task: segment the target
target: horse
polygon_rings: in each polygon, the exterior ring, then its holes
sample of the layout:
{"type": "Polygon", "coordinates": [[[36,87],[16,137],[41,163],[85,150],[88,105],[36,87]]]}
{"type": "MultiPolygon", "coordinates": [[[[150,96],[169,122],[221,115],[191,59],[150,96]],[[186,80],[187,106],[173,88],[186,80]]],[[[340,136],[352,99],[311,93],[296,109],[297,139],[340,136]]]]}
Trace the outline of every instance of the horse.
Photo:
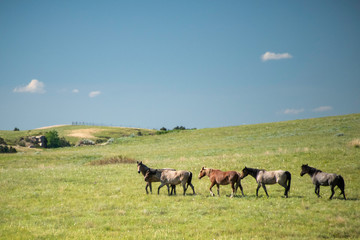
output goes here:
{"type": "MultiPolygon", "coordinates": [[[[145,189],[147,194],[148,194],[148,187],[150,187],[150,191],[152,194],[152,187],[151,183],[154,182],[160,182],[161,172],[165,170],[176,170],[174,169],[169,168],[159,169],[155,169],[147,167],[146,165],[141,162],[137,161],[138,174],[139,173],[140,175],[140,171],[145,177],[145,175],[148,170],[157,174],[152,174],[151,178],[148,179],[145,189]]],[[[176,187],[174,186],[172,186],[172,191],[174,190],[176,194],[176,187]]]]}
{"type": "Polygon", "coordinates": [[[269,197],[265,184],[273,184],[277,183],[285,188],[285,192],[284,194],[287,199],[288,197],[288,193],[290,189],[291,180],[291,176],[290,172],[281,170],[273,171],[265,171],[264,169],[260,169],[248,168],[245,166],[241,173],[241,179],[245,178],[248,174],[255,178],[255,179],[258,184],[258,186],[256,190],[256,195],[258,198],[258,191],[261,186],[262,186],[267,196],[268,197],[269,197]]]}
{"type": "Polygon", "coordinates": [[[241,185],[241,181],[239,173],[235,171],[226,171],[226,172],[216,169],[214,169],[202,167],[202,169],[200,170],[198,178],[200,179],[205,176],[208,176],[211,182],[210,188],[210,193],[211,197],[216,195],[212,192],[212,188],[216,183],[218,196],[220,196],[219,191],[219,185],[226,185],[231,184],[232,192],[231,196],[229,197],[233,197],[236,192],[238,187],[240,187],[242,194],[242,196],[244,196],[243,189],[241,185]]]}
{"type": "MultiPolygon", "coordinates": [[[[169,195],[173,195],[171,190],[171,194],[169,192],[169,185],[175,186],[176,185],[180,184],[182,185],[184,190],[183,195],[185,195],[186,191],[189,186],[189,184],[193,191],[194,196],[195,192],[194,187],[191,182],[192,180],[192,173],[188,171],[181,170],[177,171],[173,170],[162,170],[160,178],[161,184],[158,188],[158,195],[160,190],[165,184],[167,186],[168,190],[168,195],[169,195]]],[[[148,170],[145,175],[144,180],[147,181],[153,177],[153,176],[158,174],[158,169],[154,172],[148,170]]]]}
{"type": "Polygon", "coordinates": [[[320,193],[320,186],[331,186],[331,189],[332,193],[329,199],[331,200],[335,192],[334,190],[335,186],[339,187],[341,191],[340,195],[343,194],[345,201],[346,199],[345,194],[344,189],[345,191],[345,183],[343,177],[339,175],[332,173],[326,173],[321,171],[321,170],[311,167],[306,164],[307,165],[302,165],[302,170],[300,174],[300,176],[307,174],[312,178],[312,181],[315,186],[315,195],[316,193],[318,197],[321,197],[319,193],[320,193]]]}

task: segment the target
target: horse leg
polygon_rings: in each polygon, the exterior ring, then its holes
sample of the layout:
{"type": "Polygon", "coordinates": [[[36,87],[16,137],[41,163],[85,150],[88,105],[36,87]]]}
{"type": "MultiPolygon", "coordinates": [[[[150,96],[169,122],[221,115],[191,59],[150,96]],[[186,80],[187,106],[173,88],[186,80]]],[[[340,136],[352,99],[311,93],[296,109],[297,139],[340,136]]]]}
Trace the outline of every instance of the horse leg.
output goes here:
{"type": "Polygon", "coordinates": [[[256,190],[256,197],[258,197],[258,192],[261,185],[259,183],[258,186],[256,190]]]}
{"type": "MultiPolygon", "coordinates": [[[[345,200],[346,200],[344,189],[341,189],[343,195],[345,200]]],[[[341,194],[340,193],[340,195],[341,195],[341,194]]]]}
{"type": "Polygon", "coordinates": [[[170,194],[170,189],[169,184],[166,184],[168,192],[168,195],[173,195],[171,194],[173,193],[170,194]]]}
{"type": "Polygon", "coordinates": [[[343,188],[340,188],[341,192],[339,196],[342,194],[343,195],[345,200],[346,200],[345,193],[343,188]]]}
{"type": "MultiPolygon", "coordinates": [[[[235,195],[236,191],[236,189],[234,185],[235,185],[234,182],[231,183],[232,193],[230,197],[231,198],[235,195]]],[[[236,185],[236,187],[237,187],[237,186],[236,185]]]]}
{"type": "Polygon", "coordinates": [[[240,188],[242,195],[243,196],[244,196],[242,184],[241,186],[241,183],[239,183],[238,186],[240,188]]]}
{"type": "Polygon", "coordinates": [[[329,199],[330,200],[331,200],[335,192],[334,190],[335,186],[336,185],[331,185],[331,191],[332,193],[329,199]]]}
{"type": "Polygon", "coordinates": [[[146,192],[148,195],[148,189],[147,191],[149,184],[149,183],[148,181],[145,187],[146,192]]]}
{"type": "Polygon", "coordinates": [[[158,196],[159,194],[160,188],[162,188],[165,184],[166,183],[161,183],[161,184],[158,188],[158,196]]]}
{"type": "Polygon", "coordinates": [[[151,182],[148,182],[148,184],[150,188],[150,192],[152,195],[152,186],[151,182]]]}
{"type": "Polygon", "coordinates": [[[186,183],[183,183],[183,191],[184,189],[183,195],[185,196],[187,188],[186,185],[186,183]]]}
{"type": "Polygon", "coordinates": [[[217,185],[217,190],[218,196],[220,196],[219,191],[219,184],[215,184],[217,185]]]}
{"type": "Polygon", "coordinates": [[[209,187],[210,191],[210,195],[212,196],[216,195],[212,192],[212,188],[215,184],[215,182],[212,182],[210,188],[209,187]]]}
{"type": "Polygon", "coordinates": [[[267,192],[267,190],[264,183],[263,185],[262,183],[262,186],[267,196],[268,198],[269,196],[267,192]]]}
{"type": "Polygon", "coordinates": [[[286,183],[287,182],[283,183],[279,183],[279,185],[283,186],[285,189],[284,195],[287,199],[288,197],[288,189],[286,183]]]}
{"type": "Polygon", "coordinates": [[[315,192],[319,198],[321,197],[320,194],[320,185],[316,185],[315,190],[315,192]]]}
{"type": "Polygon", "coordinates": [[[341,192],[339,196],[342,195],[343,195],[345,200],[346,200],[344,189],[345,189],[345,184],[344,183],[342,184],[337,183],[337,186],[340,188],[341,192]]]}
{"type": "Polygon", "coordinates": [[[174,192],[174,195],[176,195],[176,185],[171,185],[171,196],[174,192]]]}
{"type": "Polygon", "coordinates": [[[195,195],[196,194],[194,189],[194,185],[193,187],[192,183],[189,184],[193,191],[193,195],[195,195]]]}

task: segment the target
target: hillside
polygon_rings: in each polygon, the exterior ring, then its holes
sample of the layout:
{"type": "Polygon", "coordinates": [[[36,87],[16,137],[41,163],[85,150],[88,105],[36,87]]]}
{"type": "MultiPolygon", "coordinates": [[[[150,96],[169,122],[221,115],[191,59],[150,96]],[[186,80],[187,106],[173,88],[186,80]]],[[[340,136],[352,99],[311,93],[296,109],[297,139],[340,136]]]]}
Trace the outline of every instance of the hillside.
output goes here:
{"type": "Polygon", "coordinates": [[[35,136],[44,134],[49,131],[56,130],[61,138],[62,136],[72,144],[74,144],[82,139],[100,140],[105,141],[111,138],[127,137],[131,135],[136,135],[134,136],[152,134],[156,132],[155,130],[144,129],[136,128],[114,127],[91,126],[71,125],[58,125],[60,126],[46,127],[32,130],[20,131],[8,131],[0,130],[0,137],[4,138],[7,143],[14,145],[18,139],[22,137],[31,136],[35,136]]]}
{"type": "MultiPolygon", "coordinates": [[[[56,149],[32,149],[14,154],[0,154],[0,184],[2,191],[0,199],[0,239],[120,239],[280,239],[318,239],[323,238],[360,239],[360,161],[360,147],[356,144],[360,139],[360,113],[351,115],[273,123],[171,132],[163,135],[138,135],[134,131],[135,137],[119,137],[114,134],[115,142],[107,146],[72,147],[56,149]],[[209,190],[210,182],[208,178],[198,179],[198,173],[202,166],[224,170],[241,171],[245,166],[270,170],[288,170],[292,176],[289,199],[283,198],[284,188],[278,185],[267,185],[268,199],[261,188],[258,199],[255,195],[257,184],[250,175],[241,181],[246,197],[238,196],[230,199],[231,186],[220,186],[220,197],[210,197],[209,190]],[[141,161],[150,167],[159,168],[169,167],[193,172],[192,182],[195,187],[196,195],[182,195],[182,187],[177,187],[177,196],[167,196],[166,186],[160,190],[160,195],[156,194],[159,183],[153,183],[153,194],[146,195],[144,177],[137,173],[136,161],[141,161]],[[320,187],[321,199],[314,194],[314,187],[309,176],[300,176],[301,164],[307,164],[327,172],[341,174],[345,180],[347,201],[344,201],[337,188],[333,200],[328,200],[331,192],[329,187],[320,187]]],[[[64,136],[82,129],[65,126],[56,129],[64,136]]],[[[108,136],[115,129],[104,129],[101,133],[89,131],[94,137],[108,136]]]]}

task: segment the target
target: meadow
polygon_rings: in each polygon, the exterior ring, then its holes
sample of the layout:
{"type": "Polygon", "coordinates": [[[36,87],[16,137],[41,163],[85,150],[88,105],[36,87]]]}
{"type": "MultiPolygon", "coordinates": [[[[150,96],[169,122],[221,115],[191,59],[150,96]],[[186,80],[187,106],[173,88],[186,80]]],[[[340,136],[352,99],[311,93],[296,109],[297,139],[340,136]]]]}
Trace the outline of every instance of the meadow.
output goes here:
{"type": "MultiPolygon", "coordinates": [[[[360,239],[360,147],[356,144],[360,138],[360,113],[350,115],[273,123],[181,131],[158,135],[149,135],[115,138],[114,143],[104,146],[71,147],[55,149],[20,149],[17,154],[0,154],[0,239],[335,239],[360,239]],[[250,175],[242,180],[245,197],[240,194],[230,199],[231,189],[229,185],[220,187],[220,197],[210,197],[209,190],[210,182],[206,176],[200,181],[197,177],[202,166],[224,170],[241,171],[245,166],[270,170],[289,170],[293,176],[288,200],[283,197],[284,189],[278,185],[267,185],[269,199],[261,188],[258,199],[255,195],[257,184],[250,175]],[[196,195],[182,195],[182,189],[178,187],[176,196],[168,196],[165,188],[161,189],[160,195],[156,194],[159,183],[153,183],[153,194],[146,195],[143,176],[137,173],[136,161],[141,161],[152,168],[163,168],[168,167],[192,171],[196,195]],[[300,178],[301,164],[308,164],[324,171],[340,174],[345,178],[347,201],[343,200],[338,188],[332,201],[328,200],[331,192],[329,187],[320,187],[321,199],[314,194],[314,187],[308,174],[300,178]]],[[[0,131],[0,137],[11,139],[13,134],[22,134],[8,131],[0,131]]],[[[65,131],[59,131],[60,135],[64,135],[65,131]]]]}

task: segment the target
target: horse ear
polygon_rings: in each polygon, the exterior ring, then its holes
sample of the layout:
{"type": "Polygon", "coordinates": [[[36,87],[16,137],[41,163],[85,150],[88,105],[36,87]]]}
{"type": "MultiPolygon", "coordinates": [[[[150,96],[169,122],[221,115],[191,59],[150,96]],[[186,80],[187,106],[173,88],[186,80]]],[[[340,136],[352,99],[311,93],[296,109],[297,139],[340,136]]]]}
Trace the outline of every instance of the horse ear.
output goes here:
{"type": "Polygon", "coordinates": [[[139,164],[138,160],[137,163],[138,164],[139,164]]]}

